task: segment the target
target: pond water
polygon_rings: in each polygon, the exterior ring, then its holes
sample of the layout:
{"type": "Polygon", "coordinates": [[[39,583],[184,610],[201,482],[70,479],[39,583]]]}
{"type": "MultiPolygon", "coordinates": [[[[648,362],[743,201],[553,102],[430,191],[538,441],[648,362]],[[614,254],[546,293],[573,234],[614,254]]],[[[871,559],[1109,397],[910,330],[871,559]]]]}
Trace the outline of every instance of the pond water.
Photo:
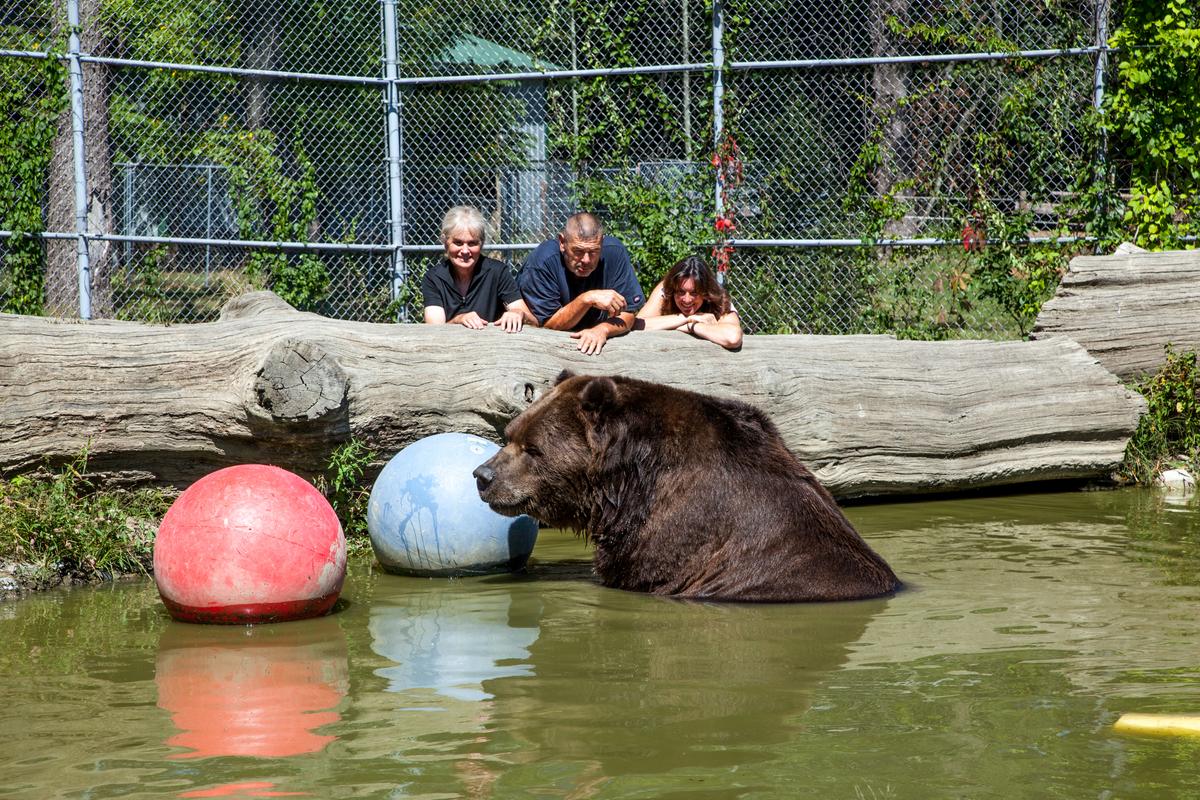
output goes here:
{"type": "Polygon", "coordinates": [[[338,612],[318,620],[246,628],[186,625],[169,620],[150,580],[51,593],[0,606],[0,799],[314,796],[320,798],[1141,798],[1196,796],[1200,738],[1137,737],[1115,733],[1111,725],[1122,712],[1200,712],[1200,508],[1151,491],[1043,494],[851,507],[847,514],[911,587],[890,599],[839,604],[756,606],[681,602],[610,590],[591,582],[587,547],[567,533],[542,531],[530,575],[433,581],[380,574],[367,559],[353,564],[338,612]]]}

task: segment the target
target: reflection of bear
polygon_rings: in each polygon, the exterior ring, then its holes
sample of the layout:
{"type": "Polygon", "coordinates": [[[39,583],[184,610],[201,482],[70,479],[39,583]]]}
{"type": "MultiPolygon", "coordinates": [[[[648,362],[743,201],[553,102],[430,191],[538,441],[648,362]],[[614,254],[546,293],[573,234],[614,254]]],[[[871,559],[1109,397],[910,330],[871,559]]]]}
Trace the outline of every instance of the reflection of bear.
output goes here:
{"type": "Polygon", "coordinates": [[[555,591],[535,569],[530,586],[547,598],[538,637],[530,647],[528,675],[484,682],[496,703],[491,727],[510,748],[499,788],[513,796],[552,773],[567,797],[589,797],[588,785],[597,786],[594,796],[643,796],[661,798],[805,797],[803,789],[786,790],[797,780],[797,765],[816,744],[802,737],[826,724],[821,711],[810,717],[813,705],[850,699],[839,692],[836,676],[850,654],[871,644],[860,639],[869,622],[887,609],[888,599],[822,606],[724,605],[662,601],[611,593],[594,600],[587,590],[555,591]]]}
{"type": "Polygon", "coordinates": [[[564,371],[551,391],[511,423],[506,430],[507,445],[475,471],[482,499],[503,515],[526,513],[550,525],[581,530],[595,545],[595,569],[606,586],[676,596],[745,601],[839,600],[877,596],[894,591],[900,584],[891,569],[860,537],[816,478],[788,451],[771,420],[749,405],[628,378],[576,376],[564,371]]]}

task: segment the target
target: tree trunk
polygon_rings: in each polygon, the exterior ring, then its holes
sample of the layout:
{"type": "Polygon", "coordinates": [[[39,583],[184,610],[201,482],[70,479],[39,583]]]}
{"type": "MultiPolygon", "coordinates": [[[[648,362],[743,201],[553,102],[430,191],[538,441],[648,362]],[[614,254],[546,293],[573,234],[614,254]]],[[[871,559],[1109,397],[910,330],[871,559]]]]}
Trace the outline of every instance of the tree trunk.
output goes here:
{"type": "MultiPolygon", "coordinates": [[[[90,63],[83,65],[84,143],[87,188],[87,228],[90,233],[113,233],[112,164],[108,127],[107,82],[110,73],[105,65],[90,63]]],[[[47,231],[76,233],[74,147],[70,105],[59,118],[48,184],[47,231]]],[[[76,315],[79,307],[77,258],[75,247],[49,247],[47,251],[45,291],[47,313],[76,315]]],[[[93,318],[111,317],[113,309],[111,286],[111,242],[91,240],[88,246],[91,275],[91,303],[93,318]]],[[[103,55],[104,49],[99,20],[101,0],[80,0],[80,48],[84,54],[103,55]]],[[[59,0],[56,18],[61,25],[66,19],[65,0],[59,0]]],[[[60,29],[55,31],[55,38],[65,37],[60,29]]]]}
{"type": "MultiPolygon", "coordinates": [[[[873,106],[868,114],[868,126],[881,125],[878,161],[873,177],[874,189],[878,197],[893,196],[903,204],[910,190],[896,188],[896,184],[906,175],[911,158],[907,114],[902,104],[907,94],[907,64],[877,64],[872,69],[872,84],[873,106]]],[[[892,17],[906,20],[908,0],[871,0],[871,41],[872,57],[882,57],[896,55],[885,20],[892,17]]],[[[918,232],[910,214],[906,213],[902,219],[889,221],[883,234],[890,238],[911,237],[918,232]]]]}
{"type": "Polygon", "coordinates": [[[450,326],[392,325],[338,321],[295,311],[267,291],[232,300],[217,323],[160,327],[118,322],[75,323],[44,318],[0,314],[0,470],[11,473],[72,459],[87,449],[92,470],[116,481],[185,485],[215,468],[238,463],[273,463],[308,476],[320,472],[332,448],[356,436],[386,458],[417,439],[437,432],[462,431],[500,441],[505,425],[544,392],[563,367],[590,374],[624,374],[751,402],[771,414],[788,444],[834,492],[844,497],[959,490],[1029,481],[1102,477],[1118,463],[1145,403],[1068,339],[1039,342],[915,342],[880,336],[754,336],[735,354],[677,332],[636,333],[609,342],[600,357],[583,357],[566,334],[533,328],[515,335],[450,326]]]}
{"type": "MultiPolygon", "coordinates": [[[[285,12],[278,3],[260,2],[251,2],[247,8],[243,30],[248,32],[248,37],[245,67],[257,70],[275,70],[281,38],[282,18],[285,12]]],[[[246,83],[247,98],[246,129],[254,131],[266,128],[269,123],[269,101],[268,94],[269,82],[260,78],[253,78],[246,83]]]]}
{"type": "Polygon", "coordinates": [[[1168,343],[1178,351],[1200,349],[1200,250],[1149,252],[1126,243],[1110,256],[1080,256],[1073,259],[1054,297],[1043,305],[1031,334],[1032,339],[1067,336],[1083,345],[1103,366],[1125,381],[1156,372],[1163,364],[1168,343]]]}

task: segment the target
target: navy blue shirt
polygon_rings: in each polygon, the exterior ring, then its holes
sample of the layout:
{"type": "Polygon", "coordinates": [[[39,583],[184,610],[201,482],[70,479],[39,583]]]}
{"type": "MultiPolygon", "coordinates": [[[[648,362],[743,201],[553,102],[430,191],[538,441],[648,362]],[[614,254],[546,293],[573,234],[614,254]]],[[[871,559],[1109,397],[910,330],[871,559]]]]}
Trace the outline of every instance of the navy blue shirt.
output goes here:
{"type": "MultiPolygon", "coordinates": [[[[539,323],[543,325],[559,310],[584,292],[595,289],[612,289],[622,295],[627,303],[626,312],[635,312],[643,306],[645,301],[627,250],[621,242],[612,236],[605,236],[602,241],[599,263],[594,271],[584,278],[578,278],[566,269],[557,238],[545,241],[531,253],[516,279],[522,295],[539,323]]],[[[593,327],[609,318],[607,312],[590,307],[571,330],[577,331],[593,327]]]]}
{"type": "Polygon", "coordinates": [[[444,309],[447,321],[466,312],[474,311],[485,321],[494,322],[503,314],[508,305],[518,300],[521,296],[508,266],[500,261],[483,257],[474,270],[465,295],[459,292],[448,260],[444,258],[427,272],[422,283],[423,306],[436,306],[444,309]]]}

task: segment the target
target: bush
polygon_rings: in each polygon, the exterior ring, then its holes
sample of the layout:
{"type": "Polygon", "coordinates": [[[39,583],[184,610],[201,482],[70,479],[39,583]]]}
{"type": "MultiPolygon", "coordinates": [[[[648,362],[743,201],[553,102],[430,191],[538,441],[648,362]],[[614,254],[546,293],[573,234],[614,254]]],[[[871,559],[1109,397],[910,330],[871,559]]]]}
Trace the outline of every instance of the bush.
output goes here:
{"type": "Polygon", "coordinates": [[[1190,468],[1195,473],[1200,463],[1200,409],[1197,405],[1196,386],[1200,373],[1197,368],[1197,353],[1189,351],[1176,353],[1169,345],[1166,351],[1166,361],[1156,374],[1147,378],[1135,387],[1147,399],[1148,407],[1127,447],[1120,475],[1126,479],[1142,483],[1151,483],[1165,469],[1182,466],[1190,468]]]}

